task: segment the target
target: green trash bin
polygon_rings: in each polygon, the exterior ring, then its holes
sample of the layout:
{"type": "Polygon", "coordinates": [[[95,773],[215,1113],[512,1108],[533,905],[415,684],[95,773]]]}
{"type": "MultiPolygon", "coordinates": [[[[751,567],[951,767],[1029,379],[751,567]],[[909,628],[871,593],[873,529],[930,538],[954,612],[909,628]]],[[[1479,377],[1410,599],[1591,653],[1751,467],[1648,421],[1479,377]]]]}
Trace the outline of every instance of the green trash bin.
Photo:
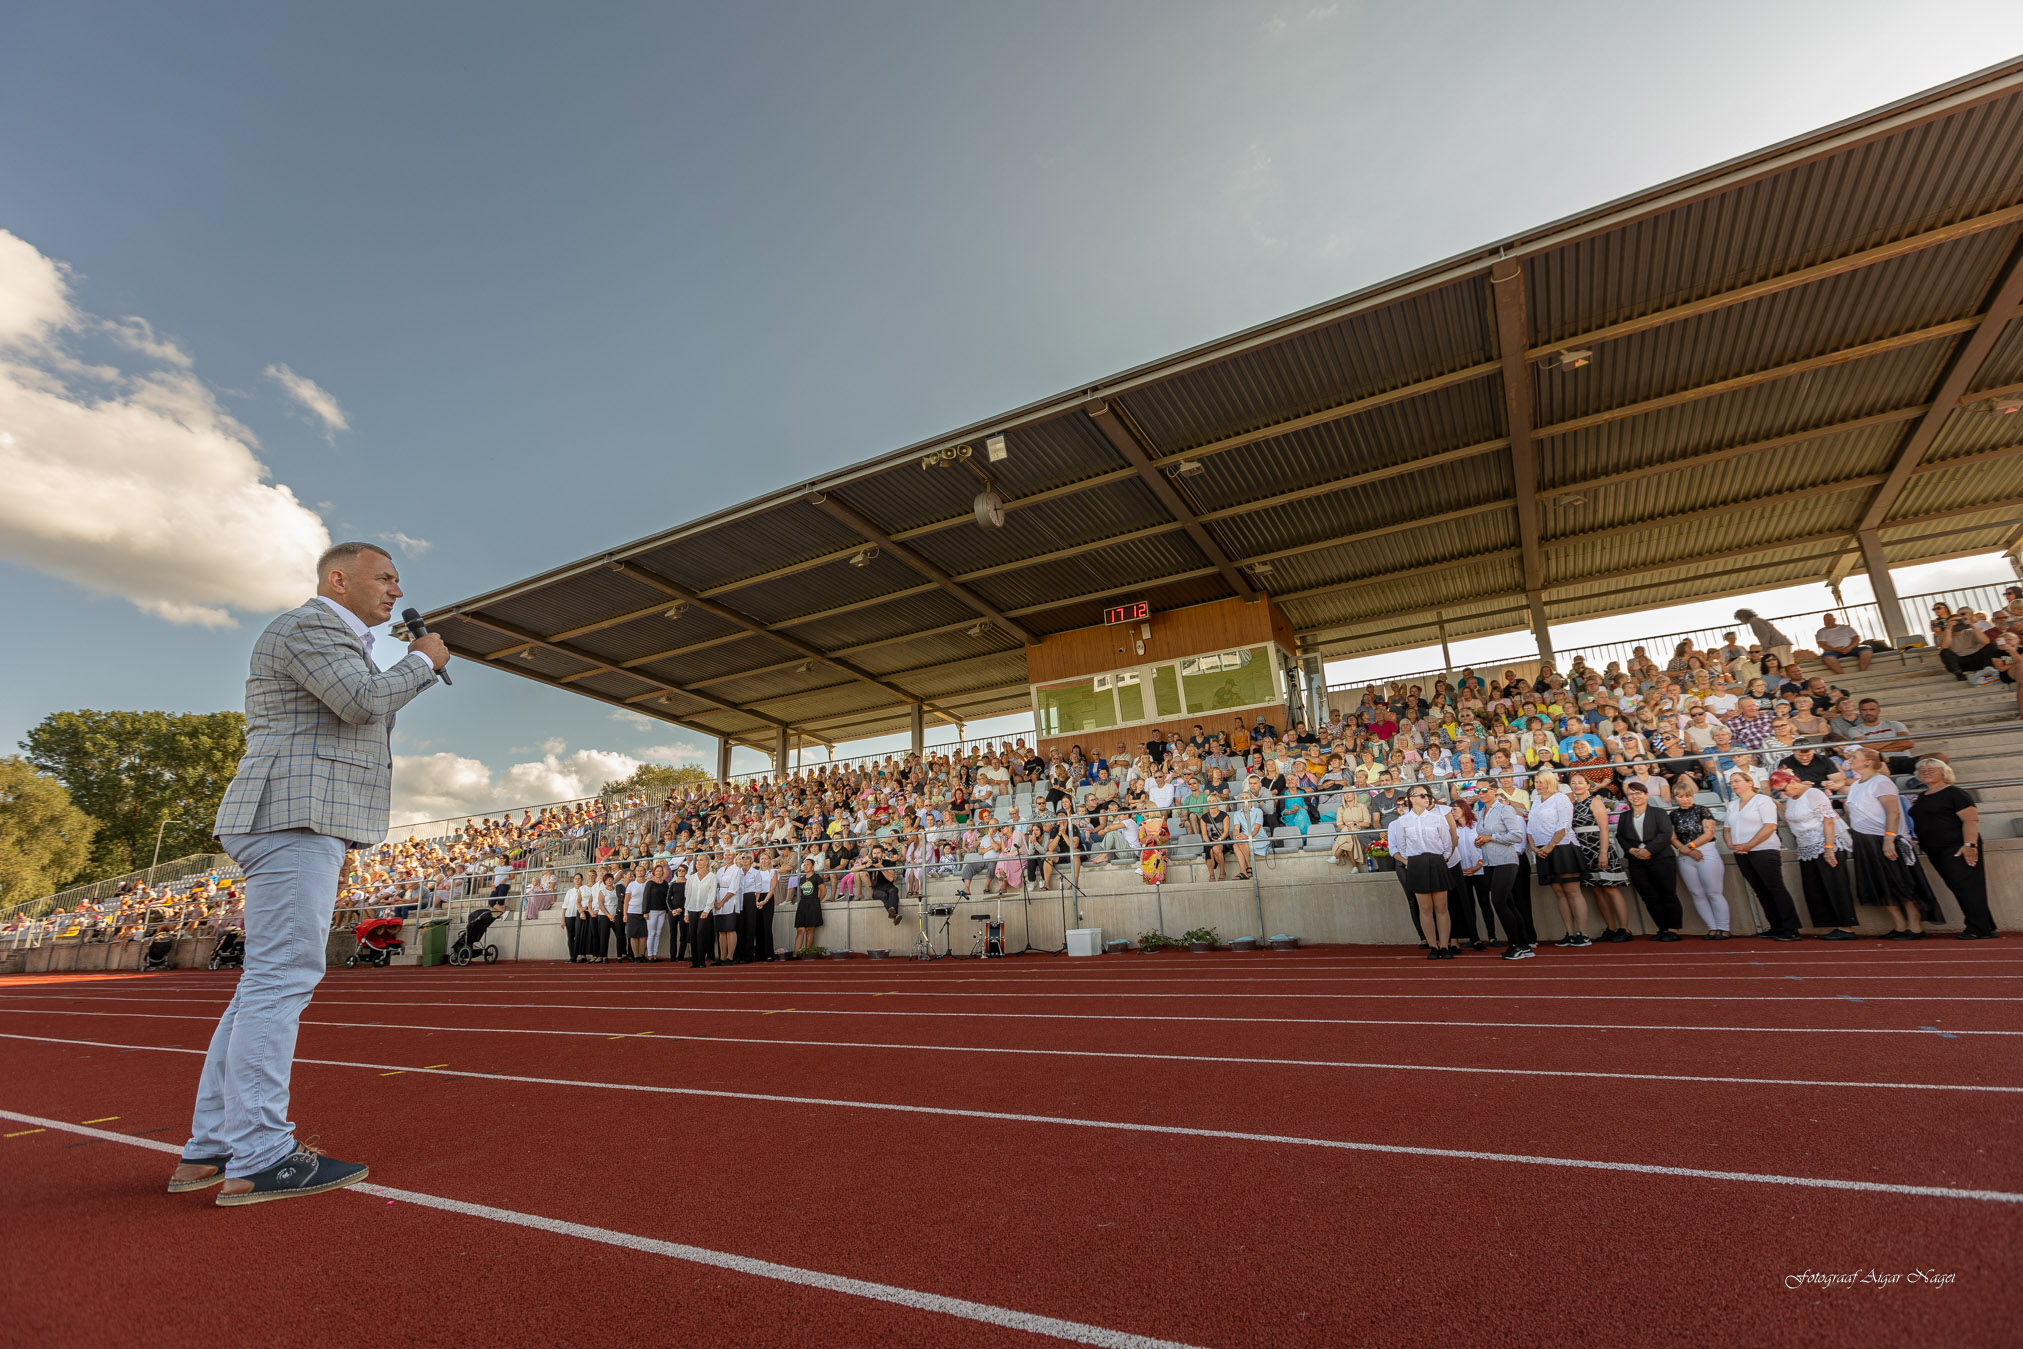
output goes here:
{"type": "Polygon", "coordinates": [[[424,923],[419,936],[419,964],[423,966],[436,966],[447,963],[447,935],[449,924],[448,919],[438,919],[424,923]]]}

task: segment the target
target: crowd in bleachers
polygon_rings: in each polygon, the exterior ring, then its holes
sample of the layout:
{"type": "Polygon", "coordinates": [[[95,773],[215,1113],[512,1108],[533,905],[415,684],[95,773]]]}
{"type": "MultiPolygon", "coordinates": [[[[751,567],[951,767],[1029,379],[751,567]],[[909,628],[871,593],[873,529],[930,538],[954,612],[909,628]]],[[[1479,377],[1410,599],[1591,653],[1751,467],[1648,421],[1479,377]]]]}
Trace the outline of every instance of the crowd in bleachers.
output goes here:
{"type": "MultiPolygon", "coordinates": [[[[1720,879],[1724,852],[1748,882],[1770,935],[1795,940],[1800,923],[1776,867],[1781,821],[1795,839],[1812,925],[1845,940],[1856,900],[1888,908],[1894,937],[1916,939],[1938,912],[1920,854],[1956,897],[1970,935],[1990,935],[1975,811],[1940,754],[1919,758],[1910,730],[1849,688],[1884,644],[1825,614],[1808,650],[1747,609],[1719,643],[1555,668],[1370,687],[1315,725],[1257,714],[1134,732],[1132,742],[1076,744],[1043,756],[1023,739],[678,789],[659,802],[598,800],[474,821],[443,837],[394,841],[352,855],[339,895],[338,926],[375,914],[407,915],[471,896],[511,897],[531,918],[559,906],[578,961],[678,958],[704,963],[773,959],[771,913],[782,904],[794,910],[798,951],[815,945],[825,901],[876,899],[897,924],[902,898],[924,895],[929,877],[955,877],[963,895],[1079,884],[1091,868],[1130,869],[1149,885],[1167,881],[1169,867],[1199,863],[1207,880],[1248,881],[1263,858],[1316,851],[1339,865],[1395,872],[1432,957],[1496,945],[1520,960],[1533,946],[1528,897],[1533,876],[1554,895],[1572,946],[1629,939],[1629,896],[1644,902],[1660,941],[1679,938],[1681,881],[1712,939],[1732,931],[1720,879]],[[1806,675],[1798,659],[1816,652],[1829,673],[1806,675]]],[[[1957,677],[2013,680],[2023,589],[1994,615],[1935,614],[1932,642],[1957,677]]],[[[124,897],[113,916],[150,906],[124,897]]]]}

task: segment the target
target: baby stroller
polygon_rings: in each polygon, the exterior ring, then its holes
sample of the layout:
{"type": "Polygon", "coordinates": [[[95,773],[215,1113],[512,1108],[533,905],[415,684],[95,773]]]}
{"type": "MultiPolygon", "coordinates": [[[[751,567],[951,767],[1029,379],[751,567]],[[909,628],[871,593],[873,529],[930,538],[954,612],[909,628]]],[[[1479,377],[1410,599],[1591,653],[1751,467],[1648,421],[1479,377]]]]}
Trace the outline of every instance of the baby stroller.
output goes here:
{"type": "Polygon", "coordinates": [[[219,933],[216,945],[207,965],[213,971],[225,968],[243,969],[244,957],[244,942],[242,932],[236,928],[225,928],[219,933]]]}
{"type": "Polygon", "coordinates": [[[145,952],[142,967],[143,972],[165,971],[174,968],[170,957],[176,942],[176,936],[171,932],[158,930],[152,934],[145,952]]]}
{"type": "Polygon", "coordinates": [[[465,966],[478,959],[488,964],[495,963],[500,956],[496,945],[482,942],[486,932],[498,916],[490,907],[477,910],[471,916],[463,933],[458,936],[448,952],[448,960],[452,965],[465,966]]]}
{"type": "Polygon", "coordinates": [[[404,950],[404,943],[398,938],[404,921],[398,917],[366,918],[355,927],[356,949],[345,961],[345,968],[355,968],[361,960],[369,964],[383,967],[390,964],[394,954],[404,950]]]}

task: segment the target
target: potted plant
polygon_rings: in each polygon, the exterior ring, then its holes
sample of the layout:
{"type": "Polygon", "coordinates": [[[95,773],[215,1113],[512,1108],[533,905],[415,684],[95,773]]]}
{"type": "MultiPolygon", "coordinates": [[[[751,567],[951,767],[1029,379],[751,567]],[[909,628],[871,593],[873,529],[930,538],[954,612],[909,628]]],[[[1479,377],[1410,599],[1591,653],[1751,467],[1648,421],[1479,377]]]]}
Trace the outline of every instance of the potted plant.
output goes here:
{"type": "Polygon", "coordinates": [[[1141,933],[1138,943],[1141,950],[1148,953],[1155,953],[1165,950],[1178,950],[1183,948],[1184,942],[1154,930],[1141,933]]]}
{"type": "Polygon", "coordinates": [[[1212,928],[1204,927],[1190,930],[1183,934],[1180,940],[1185,943],[1189,951],[1198,953],[1215,951],[1219,943],[1218,933],[1212,928]]]}

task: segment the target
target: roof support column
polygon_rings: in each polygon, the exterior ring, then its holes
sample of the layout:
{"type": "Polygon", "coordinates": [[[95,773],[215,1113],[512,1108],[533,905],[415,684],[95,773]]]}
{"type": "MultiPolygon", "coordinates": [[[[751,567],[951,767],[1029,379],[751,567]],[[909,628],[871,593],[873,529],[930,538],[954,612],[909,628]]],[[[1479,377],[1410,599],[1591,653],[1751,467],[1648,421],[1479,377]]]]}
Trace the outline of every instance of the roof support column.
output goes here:
{"type": "Polygon", "coordinates": [[[1447,628],[1444,619],[1444,612],[1436,612],[1435,617],[1442,657],[1442,673],[1451,681],[1453,669],[1453,664],[1447,628]]]}
{"type": "Polygon", "coordinates": [[[1539,657],[1542,661],[1550,661],[1555,657],[1542,593],[1536,590],[1528,590],[1525,595],[1529,611],[1531,628],[1539,657]]]}
{"type": "Polygon", "coordinates": [[[911,753],[917,757],[924,757],[924,733],[925,711],[923,704],[915,703],[910,708],[909,724],[911,753]]]}
{"type": "Polygon", "coordinates": [[[1894,582],[1891,576],[1878,533],[1873,529],[1861,531],[1857,536],[1863,563],[1869,577],[1876,604],[1881,612],[1887,635],[1893,646],[1900,648],[1910,639],[1911,634],[1904,620],[1902,608],[1894,582]]]}
{"type": "Polygon", "coordinates": [[[776,780],[787,776],[789,769],[790,741],[788,728],[783,725],[776,729],[773,757],[773,773],[776,780]]]}
{"type": "Polygon", "coordinates": [[[733,742],[727,737],[720,737],[718,743],[716,780],[721,783],[729,780],[733,742]]]}
{"type": "Polygon", "coordinates": [[[1312,655],[1305,658],[1302,664],[1306,677],[1308,698],[1307,719],[1309,729],[1316,729],[1326,722],[1327,702],[1324,663],[1320,656],[1312,655]]]}

